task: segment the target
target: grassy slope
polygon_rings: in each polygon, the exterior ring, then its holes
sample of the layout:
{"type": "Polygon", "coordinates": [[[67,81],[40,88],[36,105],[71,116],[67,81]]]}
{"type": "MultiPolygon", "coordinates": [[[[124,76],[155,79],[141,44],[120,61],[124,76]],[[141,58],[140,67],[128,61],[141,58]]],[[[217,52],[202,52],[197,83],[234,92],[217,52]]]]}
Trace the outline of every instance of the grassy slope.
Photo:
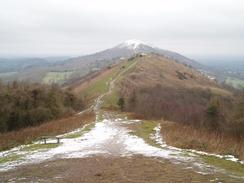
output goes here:
{"type": "Polygon", "coordinates": [[[135,69],[136,65],[138,62],[138,58],[133,59],[135,60],[124,62],[126,63],[122,63],[121,68],[122,68],[121,72],[123,72],[117,79],[115,85],[115,86],[110,94],[104,97],[104,101],[102,107],[108,109],[119,109],[117,103],[120,95],[119,92],[119,88],[117,84],[117,83],[119,84],[127,74],[131,73],[135,69]]]}
{"type": "Polygon", "coordinates": [[[130,79],[132,83],[138,86],[142,85],[147,86],[154,86],[160,84],[166,87],[171,87],[175,89],[186,88],[193,89],[191,88],[209,89],[213,92],[217,94],[224,95],[230,95],[231,93],[225,90],[220,87],[214,82],[205,77],[199,72],[194,69],[187,67],[184,65],[173,61],[169,59],[154,55],[147,55],[149,56],[140,57],[136,59],[140,61],[134,69],[132,73],[128,73],[126,79],[130,79]],[[179,79],[177,72],[183,74],[185,73],[187,79],[179,79]]]}
{"type": "Polygon", "coordinates": [[[189,119],[196,119],[200,121],[202,117],[198,114],[204,114],[203,110],[207,105],[211,96],[215,96],[215,95],[228,98],[232,95],[229,91],[223,89],[214,82],[205,77],[199,72],[169,59],[154,55],[149,55],[137,58],[139,63],[135,67],[132,72],[127,73],[118,85],[118,90],[120,95],[123,96],[126,101],[126,110],[129,111],[143,114],[147,117],[161,118],[162,117],[168,119],[168,120],[181,121],[183,115],[184,117],[185,123],[189,119]]]}
{"type": "MultiPolygon", "coordinates": [[[[81,94],[83,98],[87,103],[89,106],[93,101],[95,99],[102,94],[106,93],[108,91],[109,83],[112,79],[116,78],[119,74],[125,71],[127,72],[131,69],[131,65],[135,63],[134,61],[126,61],[114,66],[110,69],[109,69],[102,71],[99,75],[94,78],[87,80],[84,82],[72,88],[75,93],[77,94],[81,94]]],[[[105,97],[104,106],[102,106],[108,108],[111,107],[116,107],[116,105],[118,97],[118,91],[116,86],[110,95],[105,97]]],[[[116,79],[120,80],[123,76],[123,74],[116,79]]]]}
{"type": "Polygon", "coordinates": [[[108,83],[112,78],[116,76],[120,69],[120,66],[118,65],[116,66],[115,66],[110,69],[105,70],[103,71],[97,76],[91,79],[86,80],[80,84],[78,84],[75,86],[73,86],[72,90],[83,98],[87,104],[88,105],[92,104],[93,101],[100,95],[104,93],[108,90],[108,83]]]}

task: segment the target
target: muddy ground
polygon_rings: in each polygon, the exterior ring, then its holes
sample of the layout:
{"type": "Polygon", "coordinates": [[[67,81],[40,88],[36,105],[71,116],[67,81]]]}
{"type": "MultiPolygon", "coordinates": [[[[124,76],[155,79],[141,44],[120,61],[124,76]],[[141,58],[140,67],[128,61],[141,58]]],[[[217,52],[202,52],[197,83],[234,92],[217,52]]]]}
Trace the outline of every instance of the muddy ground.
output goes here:
{"type": "Polygon", "coordinates": [[[195,172],[190,169],[186,169],[180,165],[177,165],[165,160],[149,158],[141,156],[125,157],[113,157],[96,156],[92,157],[77,159],[61,159],[34,165],[27,165],[8,172],[0,172],[1,182],[39,182],[52,183],[56,182],[67,183],[75,183],[79,182],[86,183],[94,183],[98,182],[105,183],[142,183],[146,182],[155,183],[172,183],[183,182],[187,183],[194,182],[216,182],[214,177],[210,175],[203,175],[195,172]]]}

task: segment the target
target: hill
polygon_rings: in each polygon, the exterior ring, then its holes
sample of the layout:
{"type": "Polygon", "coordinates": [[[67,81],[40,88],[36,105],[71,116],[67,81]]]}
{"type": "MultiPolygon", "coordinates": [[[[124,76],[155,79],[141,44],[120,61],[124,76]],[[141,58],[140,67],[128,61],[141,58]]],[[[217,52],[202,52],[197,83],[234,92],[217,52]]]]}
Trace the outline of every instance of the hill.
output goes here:
{"type": "Polygon", "coordinates": [[[5,80],[26,80],[34,82],[43,82],[49,84],[53,83],[62,84],[67,83],[70,81],[79,79],[90,73],[103,69],[113,64],[119,63],[122,59],[127,59],[139,53],[149,54],[150,53],[154,53],[171,59],[172,60],[177,60],[178,62],[186,64],[198,69],[205,70],[209,69],[195,61],[185,57],[177,53],[171,51],[165,50],[150,46],[140,41],[136,40],[128,40],[112,48],[108,49],[89,55],[68,59],[64,61],[60,62],[56,62],[52,64],[39,64],[38,67],[28,67],[15,73],[6,73],[1,77],[5,80]]]}
{"type": "Polygon", "coordinates": [[[98,74],[92,75],[81,82],[75,83],[71,88],[76,93],[82,95],[83,99],[87,100],[94,99],[107,91],[108,83],[116,78],[115,82],[115,86],[109,94],[104,96],[102,108],[106,110],[114,110],[118,112],[121,108],[125,115],[129,114],[133,118],[140,118],[146,121],[142,127],[140,134],[155,129],[151,120],[155,121],[161,125],[161,132],[167,143],[176,147],[191,149],[195,149],[207,152],[226,154],[231,154],[242,159],[244,158],[243,139],[243,115],[242,111],[243,107],[244,96],[222,87],[214,80],[210,79],[199,71],[191,67],[168,58],[155,54],[138,54],[109,69],[108,68],[98,74]]]}
{"type": "Polygon", "coordinates": [[[162,127],[162,132],[166,139],[167,143],[182,148],[191,148],[211,152],[227,153],[233,154],[243,159],[244,155],[242,139],[244,132],[243,110],[244,98],[242,94],[234,93],[222,87],[215,81],[210,79],[197,70],[178,62],[165,57],[153,54],[143,55],[139,55],[128,60],[136,63],[134,67],[127,72],[116,82],[116,86],[113,92],[105,98],[104,107],[108,109],[118,109],[118,107],[125,112],[130,112],[134,116],[139,117],[143,119],[160,121],[162,127]],[[212,137],[211,141],[208,137],[212,137]]]}
{"type": "MultiPolygon", "coordinates": [[[[65,157],[75,153],[77,158],[87,158],[82,155],[88,151],[92,157],[105,152],[111,157],[133,155],[144,155],[159,160],[163,159],[175,161],[187,166],[192,164],[203,167],[220,167],[227,171],[228,175],[243,175],[243,166],[241,161],[244,156],[242,131],[234,136],[233,129],[238,129],[243,125],[242,103],[236,103],[240,110],[233,122],[234,127],[227,131],[223,128],[227,123],[226,116],[223,112],[223,105],[228,106],[234,101],[236,96],[229,91],[221,87],[213,80],[209,79],[191,67],[168,58],[153,54],[137,54],[137,55],[85,77],[81,80],[76,80],[63,91],[59,90],[59,101],[68,97],[62,97],[62,92],[73,91],[75,96],[82,98],[82,102],[88,109],[67,118],[47,122],[42,125],[1,134],[1,147],[8,148],[18,144],[27,143],[45,134],[57,135],[61,133],[62,143],[56,144],[36,144],[34,140],[32,144],[23,145],[10,150],[8,155],[1,158],[3,169],[17,162],[21,167],[21,162],[28,164],[28,154],[41,154],[34,157],[33,162],[40,162],[38,157],[46,159],[52,157],[59,162],[56,158],[61,156],[65,157]],[[16,151],[21,151],[20,156],[15,156],[16,151]],[[196,149],[204,152],[197,152],[190,149],[196,149]],[[210,154],[206,152],[212,152],[220,154],[210,154]],[[122,109],[115,111],[110,109],[122,109]],[[238,119],[240,123],[238,128],[238,119]],[[180,147],[185,149],[174,148],[180,147]],[[96,151],[92,151],[95,147],[96,151]]],[[[17,97],[17,103],[31,104],[32,98],[29,93],[33,93],[31,86],[30,90],[24,89],[28,93],[18,92],[24,97],[17,97]]],[[[49,98],[43,104],[51,103],[55,97],[47,92],[49,98]]],[[[10,97],[15,99],[16,92],[10,97]]],[[[24,110],[18,107],[15,111],[24,110]]],[[[195,170],[195,166],[191,167],[195,170]]]]}
{"type": "Polygon", "coordinates": [[[136,57],[135,60],[138,60],[138,63],[132,72],[126,75],[123,80],[119,84],[119,89],[121,97],[125,98],[126,102],[125,109],[131,111],[142,114],[147,117],[161,118],[162,117],[173,121],[188,122],[186,123],[192,122],[196,123],[201,121],[203,117],[204,111],[210,100],[216,96],[223,98],[226,102],[230,99],[232,94],[228,91],[222,88],[214,81],[209,79],[196,70],[168,58],[152,54],[141,57],[136,57]]]}

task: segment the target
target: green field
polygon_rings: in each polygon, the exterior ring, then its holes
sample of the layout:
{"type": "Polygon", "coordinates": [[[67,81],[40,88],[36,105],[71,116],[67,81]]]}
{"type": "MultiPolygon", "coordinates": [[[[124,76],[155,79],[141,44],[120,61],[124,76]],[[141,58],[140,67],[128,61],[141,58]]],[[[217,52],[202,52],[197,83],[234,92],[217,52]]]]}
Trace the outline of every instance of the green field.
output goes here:
{"type": "Polygon", "coordinates": [[[18,72],[2,72],[4,73],[0,73],[0,78],[4,78],[12,76],[16,74],[18,72]]]}
{"type": "Polygon", "coordinates": [[[48,72],[43,79],[43,83],[47,84],[58,83],[56,84],[61,84],[68,79],[69,79],[73,72],[74,71],[64,71],[60,72],[52,71],[53,72],[48,72]]]}
{"type": "Polygon", "coordinates": [[[234,87],[235,88],[239,89],[243,89],[244,87],[244,80],[237,79],[237,78],[228,77],[225,81],[225,83],[234,87]]]}

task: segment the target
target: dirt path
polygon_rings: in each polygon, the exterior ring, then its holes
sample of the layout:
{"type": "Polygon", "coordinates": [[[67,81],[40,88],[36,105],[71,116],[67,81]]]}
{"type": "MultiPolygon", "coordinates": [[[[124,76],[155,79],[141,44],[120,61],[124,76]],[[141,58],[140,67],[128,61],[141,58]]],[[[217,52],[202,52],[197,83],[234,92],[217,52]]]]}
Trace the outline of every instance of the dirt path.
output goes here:
{"type": "MultiPolygon", "coordinates": [[[[141,122],[138,120],[129,120],[125,118],[119,118],[111,112],[105,113],[101,116],[105,119],[96,122],[95,126],[85,133],[78,137],[64,139],[60,146],[47,150],[37,150],[36,152],[30,151],[28,155],[21,160],[15,161],[1,165],[1,169],[0,177],[3,182],[28,182],[31,180],[38,182],[53,182],[52,177],[60,177],[56,182],[65,182],[71,178],[75,181],[83,178],[85,182],[94,182],[100,178],[105,182],[109,182],[109,180],[120,180],[126,182],[124,176],[134,177],[129,182],[136,182],[136,180],[144,182],[151,182],[148,177],[155,175],[152,182],[160,182],[162,177],[169,182],[172,180],[177,181],[183,180],[187,182],[189,180],[196,180],[206,182],[238,182],[244,180],[240,177],[233,177],[225,171],[206,164],[195,154],[191,153],[187,153],[182,150],[168,146],[161,142],[156,133],[152,137],[161,147],[156,147],[148,144],[142,139],[134,135],[130,134],[129,126],[141,122]],[[103,172],[103,177],[100,175],[94,177],[95,172],[103,172]],[[96,161],[101,159],[102,163],[97,166],[96,161]],[[144,171],[148,173],[145,176],[141,177],[144,171]],[[127,172],[127,168],[134,170],[131,172],[127,172]],[[173,176],[178,173],[177,177],[173,176]],[[133,162],[128,164],[131,160],[133,162]]],[[[24,154],[24,151],[18,150],[18,152],[24,154]]],[[[80,132],[76,130],[73,134],[80,132]]]]}
{"type": "Polygon", "coordinates": [[[218,181],[212,176],[199,174],[189,169],[185,169],[180,165],[176,165],[164,160],[149,158],[141,156],[127,157],[107,157],[98,156],[94,157],[77,159],[64,159],[47,162],[30,166],[25,166],[19,169],[14,170],[1,175],[3,182],[7,181],[18,182],[38,182],[53,183],[57,182],[64,183],[75,183],[79,182],[86,183],[93,183],[97,182],[108,183],[142,183],[149,182],[160,183],[162,182],[167,183],[186,182],[184,183],[197,182],[203,182],[218,181]]]}

